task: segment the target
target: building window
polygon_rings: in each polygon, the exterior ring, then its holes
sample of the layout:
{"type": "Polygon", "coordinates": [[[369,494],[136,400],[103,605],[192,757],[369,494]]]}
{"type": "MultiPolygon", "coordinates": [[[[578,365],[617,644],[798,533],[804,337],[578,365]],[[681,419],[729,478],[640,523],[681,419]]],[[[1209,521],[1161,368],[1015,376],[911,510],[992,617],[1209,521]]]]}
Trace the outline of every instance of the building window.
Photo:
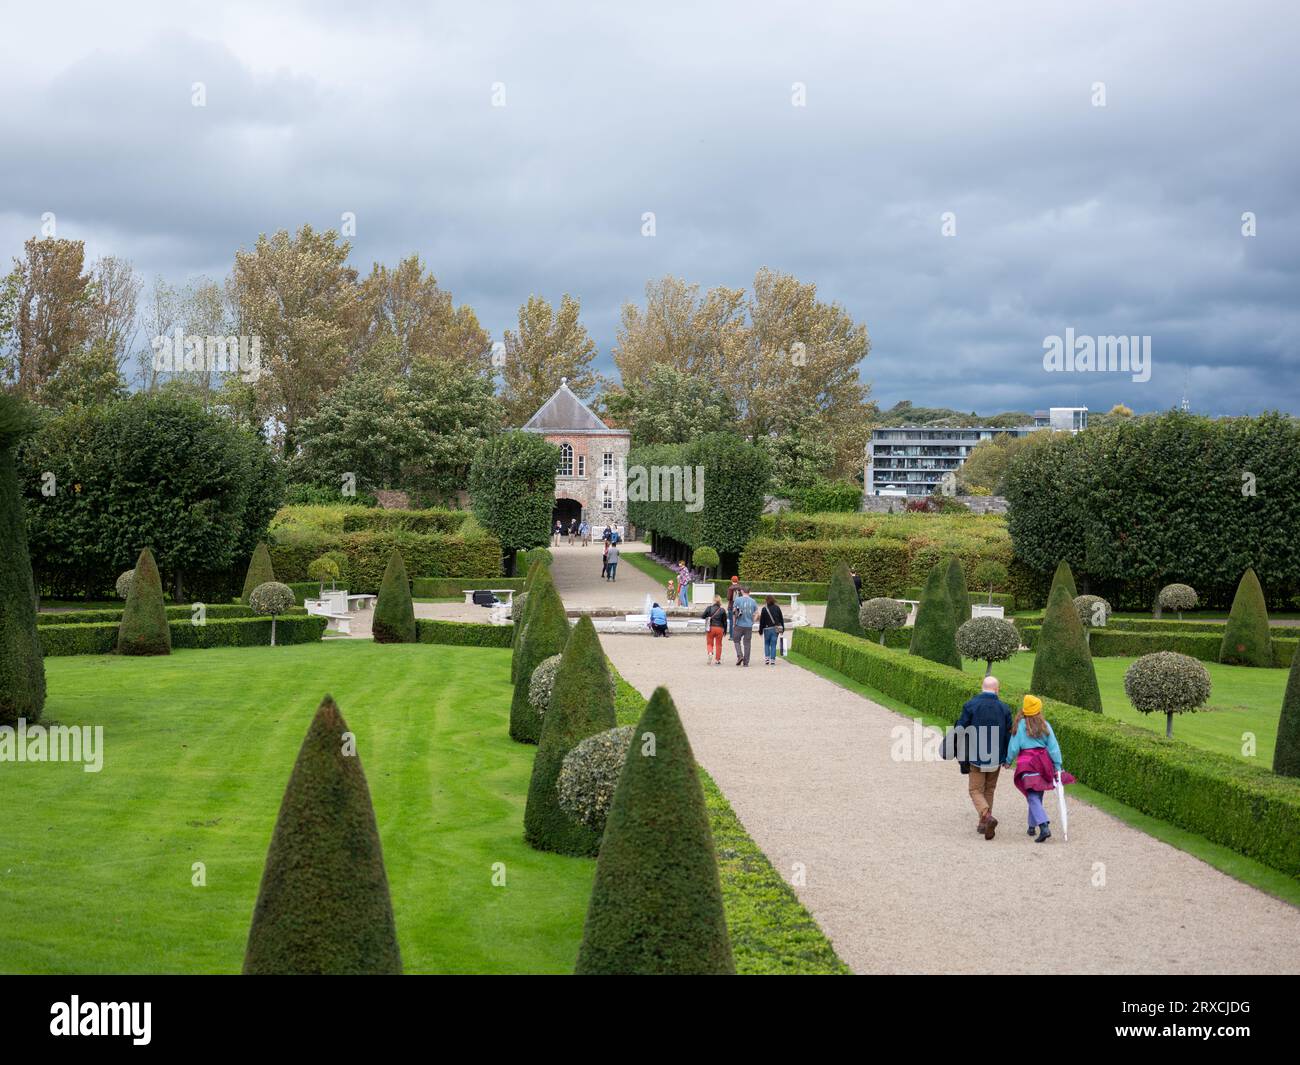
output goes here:
{"type": "Polygon", "coordinates": [[[562,443],[560,451],[560,462],[557,468],[557,474],[561,476],[572,476],[573,472],[573,463],[574,455],[572,446],[567,443],[562,443]]]}
{"type": "Polygon", "coordinates": [[[606,512],[612,511],[613,507],[613,496],[611,490],[605,488],[603,495],[603,510],[606,512]]]}
{"type": "Polygon", "coordinates": [[[603,476],[609,477],[614,475],[614,453],[606,451],[603,455],[603,464],[602,468],[603,476]]]}
{"type": "Polygon", "coordinates": [[[585,455],[579,455],[577,459],[577,475],[580,477],[585,477],[585,455]]]}

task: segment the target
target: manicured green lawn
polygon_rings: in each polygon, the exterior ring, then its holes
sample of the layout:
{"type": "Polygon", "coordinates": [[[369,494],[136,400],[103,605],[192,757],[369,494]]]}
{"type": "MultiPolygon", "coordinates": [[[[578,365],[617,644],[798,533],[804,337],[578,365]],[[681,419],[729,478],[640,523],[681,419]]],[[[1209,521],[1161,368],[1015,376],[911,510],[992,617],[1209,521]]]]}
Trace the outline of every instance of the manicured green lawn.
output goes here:
{"type": "Polygon", "coordinates": [[[671,579],[676,580],[676,575],[673,571],[651,559],[645,552],[629,551],[620,551],[620,562],[628,564],[648,575],[659,584],[662,588],[666,588],[667,582],[671,579]]]}
{"type": "Polygon", "coordinates": [[[298,747],[323,693],[332,692],[357,740],[381,832],[403,959],[407,972],[570,972],[576,955],[594,869],[593,862],[535,852],[522,841],[522,817],[534,750],[507,738],[509,652],[491,649],[377,645],[362,640],[325,645],[180,651],[167,658],[68,657],[47,660],[47,721],[104,726],[105,767],[96,775],[69,764],[0,764],[0,807],[7,811],[0,868],[0,969],[9,972],[238,972],[270,834],[298,747]],[[206,863],[207,887],[191,887],[193,862],[206,863]],[[494,863],[505,865],[505,887],[492,886],[494,863]]]}
{"type": "MultiPolygon", "coordinates": [[[[1174,735],[1190,743],[1271,769],[1279,716],[1288,674],[1286,669],[1268,669],[1205,663],[1213,686],[1208,707],[1195,713],[1175,716],[1174,735]],[[1252,758],[1243,753],[1243,735],[1246,731],[1255,733],[1256,752],[1252,758]]],[[[1094,657],[1104,714],[1164,734],[1165,715],[1145,715],[1135,711],[1124,693],[1123,678],[1132,658],[1094,657]]],[[[1034,655],[1023,651],[1007,662],[995,663],[994,673],[1004,681],[1027,688],[1032,678],[1034,655]]],[[[986,664],[965,660],[962,665],[967,672],[983,675],[986,664]]]]}

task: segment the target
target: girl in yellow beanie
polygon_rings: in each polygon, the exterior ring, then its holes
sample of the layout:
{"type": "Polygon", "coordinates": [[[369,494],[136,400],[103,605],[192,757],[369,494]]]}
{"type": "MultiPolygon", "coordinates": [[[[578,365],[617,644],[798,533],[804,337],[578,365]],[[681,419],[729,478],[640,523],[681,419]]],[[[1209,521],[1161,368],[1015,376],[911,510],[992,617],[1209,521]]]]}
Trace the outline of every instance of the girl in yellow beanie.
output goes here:
{"type": "Polygon", "coordinates": [[[1055,788],[1055,780],[1059,775],[1063,783],[1073,782],[1073,775],[1062,773],[1061,750],[1051,727],[1044,718],[1042,700],[1031,694],[1027,694],[1013,723],[1005,764],[1007,768],[1015,767],[1014,785],[1025,795],[1028,805],[1028,836],[1039,834],[1035,842],[1041,843],[1051,837],[1050,824],[1043,807],[1042,794],[1055,788]]]}

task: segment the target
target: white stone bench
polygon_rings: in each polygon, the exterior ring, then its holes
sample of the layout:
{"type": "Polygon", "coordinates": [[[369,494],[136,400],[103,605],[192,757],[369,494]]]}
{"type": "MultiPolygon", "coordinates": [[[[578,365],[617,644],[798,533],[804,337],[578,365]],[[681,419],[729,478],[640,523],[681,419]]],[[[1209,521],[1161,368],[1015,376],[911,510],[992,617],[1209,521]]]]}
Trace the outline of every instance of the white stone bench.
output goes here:
{"type": "Polygon", "coordinates": [[[514,589],[496,589],[481,588],[477,589],[468,589],[464,591],[464,601],[465,605],[475,605],[473,597],[476,592],[488,591],[498,598],[504,598],[505,604],[508,609],[512,607],[513,603],[513,599],[514,589]]]}
{"type": "Polygon", "coordinates": [[[346,599],[349,612],[368,609],[374,606],[377,601],[377,595],[359,593],[346,595],[346,599]]]}
{"type": "MultiPolygon", "coordinates": [[[[750,596],[758,603],[760,612],[768,595],[778,599],[789,598],[790,618],[786,620],[788,625],[805,624],[807,619],[806,609],[801,608],[798,601],[800,593],[794,592],[770,592],[757,590],[749,592],[750,596]]],[[[755,623],[757,627],[757,617],[755,623]]]]}
{"type": "Polygon", "coordinates": [[[334,608],[334,601],[305,599],[304,606],[310,616],[318,616],[327,618],[327,630],[347,635],[351,634],[350,624],[352,616],[347,611],[340,612],[334,608]]]}

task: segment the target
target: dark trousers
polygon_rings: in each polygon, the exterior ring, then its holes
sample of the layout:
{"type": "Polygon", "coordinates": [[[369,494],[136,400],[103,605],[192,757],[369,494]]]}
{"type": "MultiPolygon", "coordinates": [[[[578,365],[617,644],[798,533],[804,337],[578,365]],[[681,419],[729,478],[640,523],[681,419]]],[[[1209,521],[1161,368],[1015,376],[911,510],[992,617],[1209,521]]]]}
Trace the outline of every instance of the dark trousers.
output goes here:
{"type": "Polygon", "coordinates": [[[749,664],[752,635],[752,627],[735,626],[733,630],[733,641],[736,650],[737,660],[749,664]]]}

